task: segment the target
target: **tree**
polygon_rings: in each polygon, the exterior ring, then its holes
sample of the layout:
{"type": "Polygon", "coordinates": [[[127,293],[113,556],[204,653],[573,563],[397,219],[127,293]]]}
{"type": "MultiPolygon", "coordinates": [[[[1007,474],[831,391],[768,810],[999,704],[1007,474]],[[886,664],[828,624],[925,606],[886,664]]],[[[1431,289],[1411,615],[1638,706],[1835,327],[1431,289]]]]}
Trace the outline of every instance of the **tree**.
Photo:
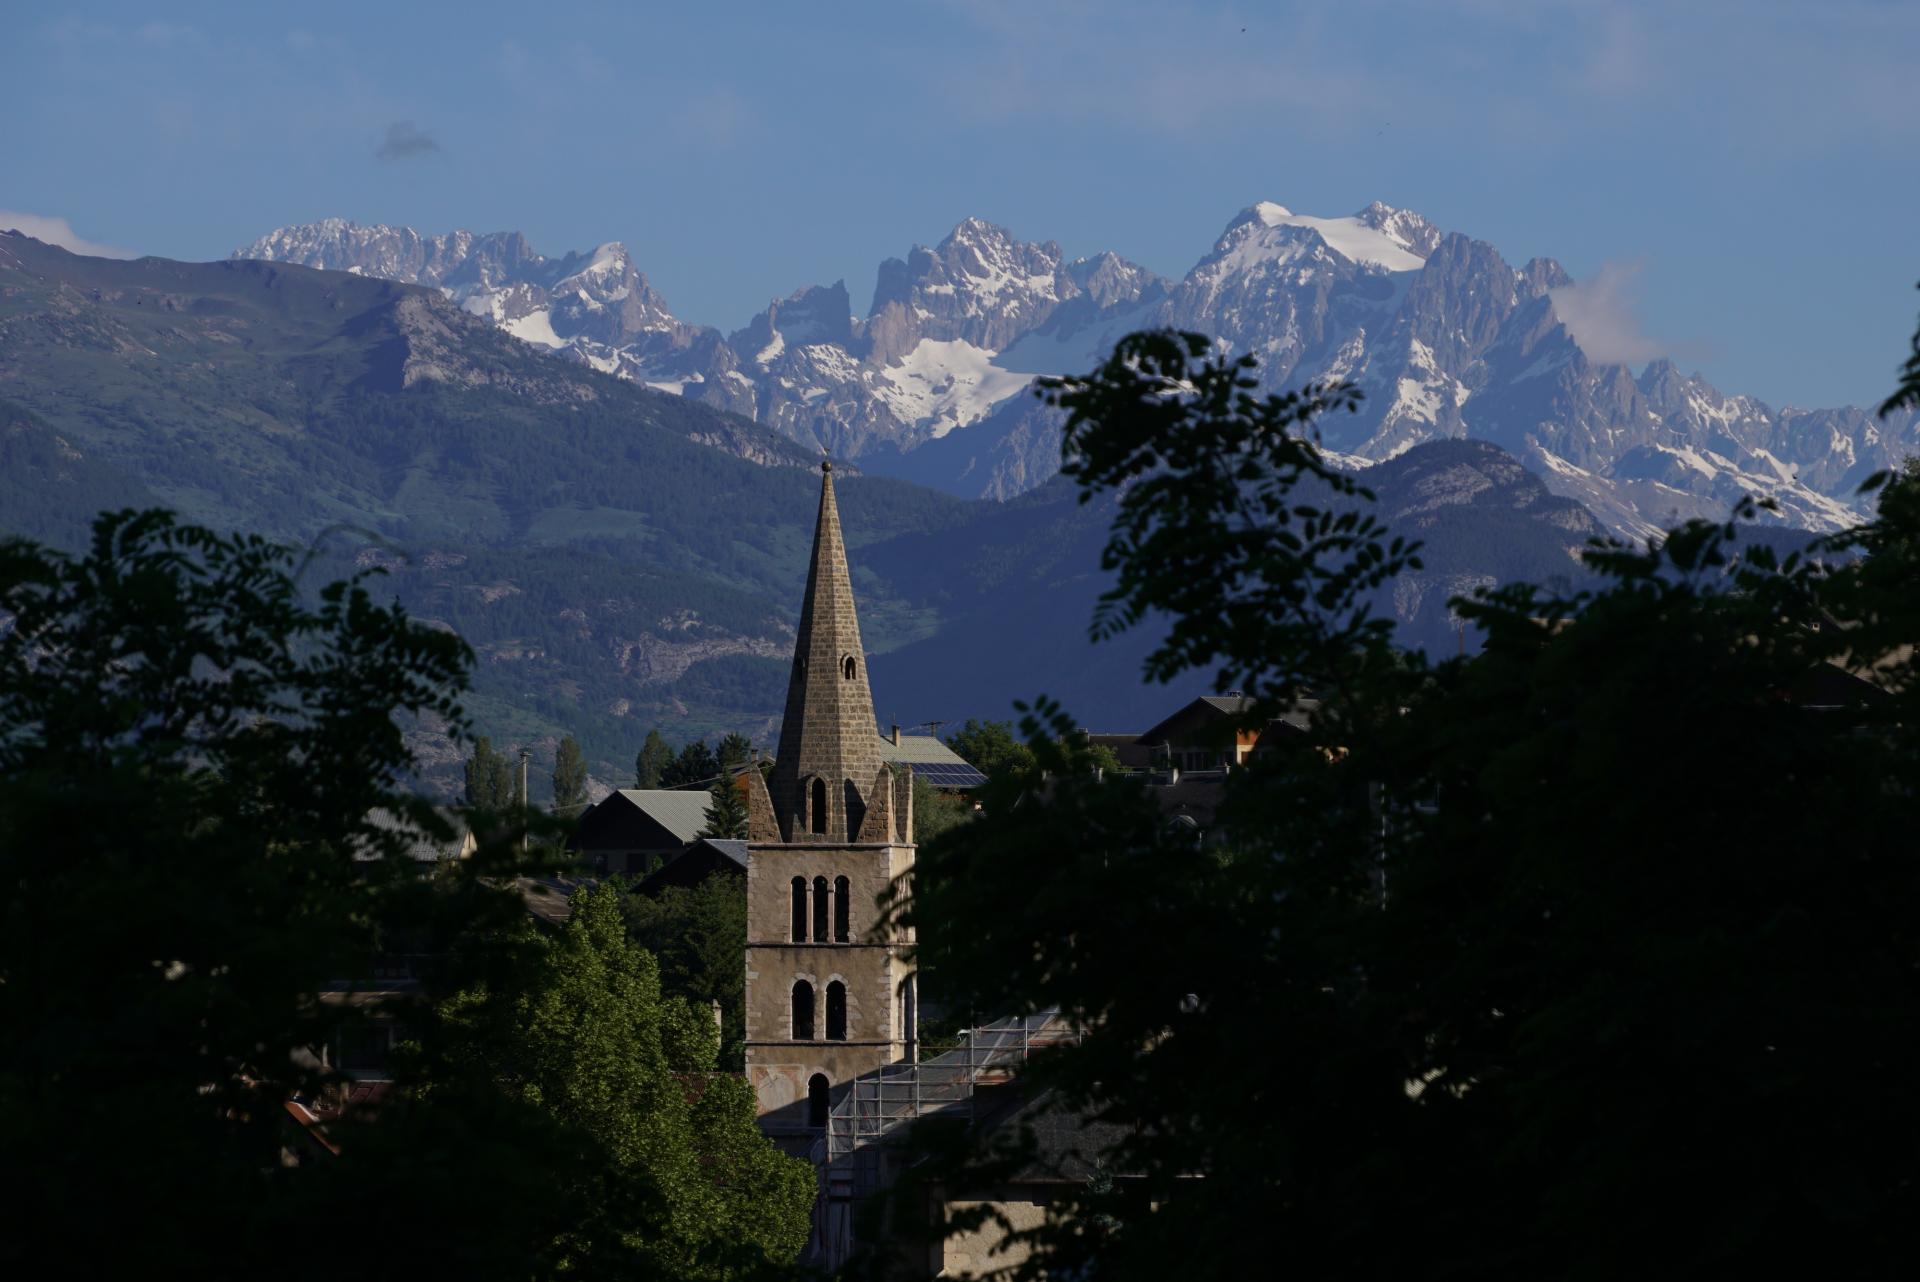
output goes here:
{"type": "Polygon", "coordinates": [[[1112,748],[1104,744],[1089,744],[1086,754],[1089,762],[1096,769],[1107,772],[1118,772],[1124,769],[1117,755],[1112,748]]]}
{"type": "Polygon", "coordinates": [[[1056,1006],[1087,1030],[1081,1043],[1033,1061],[1030,1085],[1125,1135],[1106,1156],[1128,1213],[1074,1193],[1028,1238],[1040,1269],[1115,1277],[1265,1273],[1611,1276],[1658,1257],[1673,1272],[1731,1274],[1797,1261],[1837,1275],[1875,1274],[1919,1246],[1920,1160],[1905,1140],[1920,1124],[1906,1069],[1920,1050],[1920,865],[1911,852],[1920,798],[1900,785],[1920,768],[1920,688],[1911,657],[1920,624],[1920,485],[1887,482],[1876,521],[1780,561],[1728,523],[1691,523],[1647,549],[1611,543],[1588,552],[1599,586],[1575,593],[1514,584],[1454,604],[1487,635],[1482,654],[1435,663],[1394,652],[1362,598],[1417,555],[1361,511],[1327,512],[1322,496],[1359,489],[1320,461],[1310,435],[1313,416],[1351,401],[1344,388],[1255,400],[1249,360],[1214,359],[1200,336],[1131,337],[1091,376],[1052,384],[1067,412],[1064,471],[1086,492],[1120,495],[1104,563],[1118,574],[1094,627],[1104,637],[1158,613],[1172,622],[1147,671],[1162,681],[1198,669],[1254,696],[1254,725],[1309,688],[1321,698],[1311,730],[1232,776],[1217,830],[1169,829],[1148,787],[1090,772],[1059,708],[1039,700],[1022,722],[1035,766],[991,777],[982,815],[922,850],[903,917],[939,923],[920,949],[955,1007],[1005,1014],[1056,1006]],[[1848,702],[1802,692],[1839,682],[1848,702]]]}
{"type": "Polygon", "coordinates": [[[553,796],[553,814],[564,819],[575,819],[586,804],[587,770],[579,743],[569,734],[557,746],[552,776],[553,796]]]}
{"type": "Polygon", "coordinates": [[[712,876],[692,887],[667,886],[654,896],[632,893],[621,902],[630,939],[659,960],[663,990],[705,1008],[718,1001],[724,1014],[720,1067],[731,1072],[744,1068],[744,971],[741,963],[747,940],[745,881],[740,876],[712,876]]]}
{"type": "Polygon", "coordinates": [[[748,834],[748,817],[747,806],[736,777],[729,773],[715,780],[710,790],[712,799],[705,813],[706,822],[701,835],[718,838],[745,838],[748,834]]]}
{"type": "Polygon", "coordinates": [[[970,718],[946,740],[953,751],[984,774],[991,775],[1028,769],[1032,766],[1034,759],[1030,749],[1015,733],[1011,721],[983,721],[970,718]]]}
{"type": "Polygon", "coordinates": [[[934,840],[957,824],[965,822],[972,814],[971,803],[965,798],[943,793],[916,773],[913,778],[913,801],[914,835],[918,844],[924,845],[934,840]]]}
{"type": "Polygon", "coordinates": [[[752,751],[751,741],[747,737],[736,732],[730,732],[720,742],[715,752],[715,756],[718,767],[724,771],[747,764],[750,759],[752,751]]]}
{"type": "Polygon", "coordinates": [[[695,740],[683,746],[682,750],[662,776],[662,786],[670,788],[710,782],[719,771],[719,765],[712,751],[703,740],[695,740]]]}
{"type": "Polygon", "coordinates": [[[495,813],[504,813],[515,805],[517,779],[505,757],[494,749],[488,736],[481,735],[474,739],[472,752],[465,765],[465,783],[464,798],[467,805],[473,809],[495,813]]]}
{"type": "MultiPolygon", "coordinates": [[[[459,695],[471,655],[459,638],[374,602],[363,576],[303,593],[288,551],[253,537],[224,537],[155,511],[99,517],[88,553],[74,558],[13,539],[0,548],[0,837],[0,1148],[12,1221],[35,1229],[0,1242],[0,1262],[20,1276],[124,1274],[165,1260],[168,1271],[224,1277],[269,1268],[299,1213],[305,1172],[281,1165],[289,1097],[317,1097],[334,1079],[314,1053],[330,1043],[335,1015],[313,997],[338,978],[367,974],[385,936],[432,927],[451,940],[522,911],[489,881],[518,872],[509,853],[490,848],[426,878],[407,854],[416,837],[452,838],[445,818],[399,786],[414,765],[402,734],[406,722],[427,714],[464,733],[459,695]],[[115,1205],[117,1232],[102,1235],[94,1208],[115,1205]]],[[[372,1180],[383,1170],[368,1152],[354,1166],[372,1180]]]]}
{"type": "Polygon", "coordinates": [[[577,890],[569,919],[558,935],[540,935],[529,922],[519,926],[520,965],[447,1001],[428,1040],[423,1072],[430,1082],[485,1081],[590,1145],[597,1158],[594,1179],[570,1190],[580,1219],[554,1247],[556,1273],[723,1280],[754,1277],[795,1261],[808,1236],[816,1179],[809,1163],[782,1155],[756,1128],[753,1090],[736,1074],[714,1072],[720,1038],[707,1008],[663,994],[657,960],[628,940],[615,887],[577,890]]]}
{"type": "Polygon", "coordinates": [[[659,730],[655,728],[649,731],[636,758],[636,788],[646,790],[660,787],[663,776],[673,761],[673,756],[659,730]]]}

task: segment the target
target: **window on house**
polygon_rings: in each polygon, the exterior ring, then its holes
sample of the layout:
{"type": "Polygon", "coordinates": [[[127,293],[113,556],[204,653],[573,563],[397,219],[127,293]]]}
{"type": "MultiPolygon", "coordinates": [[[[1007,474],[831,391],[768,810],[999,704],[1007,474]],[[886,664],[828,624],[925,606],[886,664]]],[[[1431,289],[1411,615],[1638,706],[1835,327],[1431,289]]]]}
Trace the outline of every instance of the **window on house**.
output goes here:
{"type": "Polygon", "coordinates": [[[814,878],[813,887],[813,937],[816,942],[825,942],[830,938],[829,927],[830,896],[827,880],[822,876],[814,878]]]}
{"type": "Polygon", "coordinates": [[[828,983],[826,1002],[826,1039],[831,1040],[847,1040],[847,1004],[845,984],[836,980],[828,983]]]}
{"type": "Polygon", "coordinates": [[[791,886],[792,904],[791,909],[791,939],[795,942],[806,942],[808,938],[807,923],[807,884],[805,878],[797,876],[792,879],[791,886]]]}
{"type": "Polygon", "coordinates": [[[827,831],[828,812],[826,783],[823,779],[815,778],[811,786],[811,832],[824,835],[827,831]]]}
{"type": "Polygon", "coordinates": [[[808,1126],[818,1129],[826,1128],[829,1112],[829,1083],[825,1075],[816,1073],[809,1078],[807,1090],[808,1096],[808,1126]]]}
{"type": "Polygon", "coordinates": [[[815,1003],[813,986],[806,980],[795,981],[792,992],[792,1039],[798,1041],[810,1041],[815,1039],[815,1003]]]}
{"type": "Polygon", "coordinates": [[[845,875],[835,879],[834,888],[834,938],[836,942],[849,942],[850,934],[850,881],[845,875]]]}

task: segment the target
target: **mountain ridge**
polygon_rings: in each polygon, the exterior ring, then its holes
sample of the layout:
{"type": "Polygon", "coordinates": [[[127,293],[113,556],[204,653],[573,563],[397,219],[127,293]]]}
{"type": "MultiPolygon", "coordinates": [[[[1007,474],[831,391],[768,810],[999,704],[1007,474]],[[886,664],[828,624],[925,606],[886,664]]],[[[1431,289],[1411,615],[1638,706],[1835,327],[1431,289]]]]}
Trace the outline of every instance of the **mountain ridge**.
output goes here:
{"type": "MultiPolygon", "coordinates": [[[[1728,394],[1659,360],[1639,371],[1590,359],[1558,312],[1554,295],[1578,283],[1550,257],[1512,267],[1492,245],[1377,201],[1346,217],[1321,218],[1262,200],[1238,212],[1184,277],[1166,279],[1109,251],[1068,261],[1055,241],[1024,241],[985,219],[965,218],[940,242],[880,261],[869,315],[854,317],[844,284],[804,287],[778,299],[731,335],[674,321],[664,299],[649,294],[650,328],[608,326],[609,293],[645,282],[620,249],[617,285],[566,289],[529,245],[450,232],[442,256],[488,257],[488,267],[441,288],[575,360],[753,418],[797,442],[964,495],[1006,498],[1043,482],[1057,465],[1058,419],[1024,395],[1035,375],[1085,372],[1125,331],[1165,326],[1196,330],[1260,358],[1263,389],[1280,392],[1314,380],[1351,379],[1367,395],[1363,410],[1328,440],[1338,452],[1377,462],[1421,442],[1467,436],[1496,441],[1558,491],[1589,504],[1616,534],[1646,538],[1678,518],[1723,515],[1746,494],[1775,499],[1783,523],[1826,531],[1862,518],[1859,481],[1920,447],[1920,415],[1907,412],[1881,423],[1861,407],[1775,409],[1752,397],[1728,394]]],[[[433,253],[395,256],[390,243],[428,243],[409,229],[362,228],[365,252],[337,219],[312,235],[285,228],[238,252],[348,269],[432,272],[433,253]]]]}

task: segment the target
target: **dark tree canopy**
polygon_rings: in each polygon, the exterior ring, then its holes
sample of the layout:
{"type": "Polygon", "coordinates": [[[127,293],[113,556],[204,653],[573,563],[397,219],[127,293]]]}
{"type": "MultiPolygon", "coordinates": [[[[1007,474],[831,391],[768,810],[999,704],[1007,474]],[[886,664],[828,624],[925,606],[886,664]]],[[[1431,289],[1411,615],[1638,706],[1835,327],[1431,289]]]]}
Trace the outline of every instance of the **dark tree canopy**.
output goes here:
{"type": "Polygon", "coordinates": [[[102,516],[88,554],[72,559],[14,539],[0,549],[0,819],[0,1160],[7,1172],[9,1222],[32,1230],[0,1236],[0,1263],[54,1251],[64,1272],[109,1275],[162,1260],[181,1275],[226,1276],[272,1253],[272,1238],[299,1214],[301,1172],[280,1169],[289,1096],[318,1094],[332,1078],[319,1059],[338,1017],[313,999],[330,981],[367,973],[386,936],[432,928],[451,939],[520,911],[479,877],[509,870],[490,850],[428,878],[407,854],[417,838],[452,839],[446,819],[402,788],[412,762],[401,730],[425,715],[459,730],[468,648],[457,638],[374,602],[360,579],[302,593],[287,551],[253,538],[220,536],[156,512],[102,516]],[[114,1231],[100,1232],[100,1207],[113,1206],[114,1231]]]}
{"type": "MultiPolygon", "coordinates": [[[[708,1006],[663,998],[653,957],[628,943],[612,890],[581,897],[559,937],[536,930],[512,882],[550,867],[516,857],[519,840],[489,838],[469,857],[417,863],[421,844],[453,845],[448,818],[405,790],[413,762],[402,733],[418,720],[464,732],[460,695],[471,656],[459,638],[378,603],[358,579],[303,593],[289,553],[253,538],[224,538],[154,513],[102,517],[89,555],[71,559],[16,540],[0,543],[0,1084],[0,1153],[11,1231],[0,1235],[0,1274],[25,1277],[653,1277],[718,1282],[783,1275],[805,1238],[814,1177],[760,1136],[745,1080],[713,1071],[721,1040],[708,1006]],[[329,1120],[323,1149],[288,1110],[344,1084],[328,1064],[342,1023],[391,1018],[410,1044],[379,1107],[329,1120]],[[413,957],[413,985],[373,979],[398,951],[413,957]]],[[[475,745],[490,809],[498,809],[498,756],[475,745]]],[[[744,939],[744,907],[723,926],[744,939]]]]}
{"type": "Polygon", "coordinates": [[[1148,663],[1156,679],[1198,668],[1256,696],[1254,726],[1309,690],[1322,701],[1310,731],[1230,776],[1226,806],[1211,832],[1167,825],[1148,788],[1092,774],[1061,710],[1041,700],[1023,725],[1035,766],[991,779],[982,816],[922,849],[907,916],[931,923],[920,952],[956,1007],[1000,1014],[1058,1006],[1088,1030],[1080,1047],[1034,1063],[1032,1082],[1079,1112],[1120,1125],[1108,1184],[1068,1197],[1032,1239],[1056,1274],[1097,1261],[1098,1276],[1618,1276],[1647,1269],[1716,1277],[1798,1266],[1830,1275],[1877,1275],[1920,1248],[1920,1107],[1908,1078],[1920,1049],[1920,797],[1920,694],[1910,648],[1920,637],[1920,481],[1887,483],[1876,522],[1781,561],[1727,524],[1691,523],[1650,549],[1608,544],[1588,553],[1598,585],[1573,593],[1514,584],[1455,604],[1487,638],[1483,654],[1436,663],[1392,652],[1361,598],[1416,554],[1366,517],[1330,519],[1294,491],[1302,479],[1339,486],[1311,447],[1311,414],[1343,403],[1340,390],[1255,401],[1241,376],[1194,335],[1130,338],[1094,376],[1062,382],[1068,470],[1088,495],[1117,489],[1121,505],[1106,559],[1119,580],[1096,630],[1104,635],[1160,613],[1172,629],[1148,663]]]}

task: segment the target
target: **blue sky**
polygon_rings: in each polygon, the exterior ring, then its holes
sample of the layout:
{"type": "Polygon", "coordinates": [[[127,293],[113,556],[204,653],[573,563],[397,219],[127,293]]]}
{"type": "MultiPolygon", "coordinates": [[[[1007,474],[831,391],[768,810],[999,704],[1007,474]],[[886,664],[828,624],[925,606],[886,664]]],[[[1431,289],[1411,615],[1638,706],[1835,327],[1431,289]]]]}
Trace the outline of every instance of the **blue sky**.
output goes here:
{"type": "Polygon", "coordinates": [[[1381,199],[1493,243],[1511,262],[1548,254],[1591,281],[1622,353],[1670,352],[1726,389],[1800,405],[1878,402],[1913,330],[1920,265],[1920,4],[1875,0],[1595,3],[1588,0],[1359,0],[1299,4],[955,3],[426,5],[69,4],[13,14],[0,53],[0,211],[65,220],[89,242],[181,258],[216,258],[278,225],[334,215],[436,231],[522,229],[547,254],[621,239],[681,317],[734,329],[777,294],[843,277],[863,308],[878,264],[976,214],[1079,255],[1109,248],[1172,276],[1191,267],[1235,211],[1261,198],[1327,216],[1381,199]]]}

